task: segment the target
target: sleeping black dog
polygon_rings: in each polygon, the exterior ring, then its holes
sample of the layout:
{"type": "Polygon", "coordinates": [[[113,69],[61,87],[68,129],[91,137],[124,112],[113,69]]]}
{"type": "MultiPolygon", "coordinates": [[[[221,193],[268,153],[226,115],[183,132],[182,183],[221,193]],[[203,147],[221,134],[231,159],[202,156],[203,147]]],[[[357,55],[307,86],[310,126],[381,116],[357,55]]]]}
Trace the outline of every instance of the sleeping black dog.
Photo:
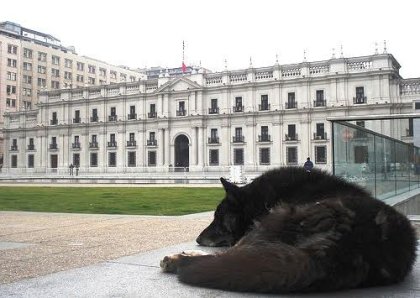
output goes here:
{"type": "Polygon", "coordinates": [[[165,257],[161,262],[162,271],[176,273],[181,281],[190,284],[205,287],[237,291],[268,292],[276,293],[293,292],[309,292],[330,291],[349,288],[388,285],[402,281],[411,270],[416,257],[416,241],[415,232],[408,219],[391,207],[376,199],[360,187],[324,172],[315,169],[309,173],[302,168],[288,167],[270,171],[257,178],[250,184],[240,187],[221,179],[226,195],[215,211],[214,220],[197,238],[198,244],[206,246],[233,246],[226,251],[218,254],[210,255],[193,251],[165,257]]]}

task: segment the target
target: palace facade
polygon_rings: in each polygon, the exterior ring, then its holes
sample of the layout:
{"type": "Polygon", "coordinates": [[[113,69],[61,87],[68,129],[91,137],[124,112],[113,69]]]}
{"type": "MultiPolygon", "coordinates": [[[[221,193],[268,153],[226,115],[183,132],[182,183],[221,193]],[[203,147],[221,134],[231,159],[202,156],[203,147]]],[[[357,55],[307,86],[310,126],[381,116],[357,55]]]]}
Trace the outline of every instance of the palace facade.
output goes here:
{"type": "MultiPolygon", "coordinates": [[[[329,60],[256,68],[210,73],[200,70],[178,77],[163,73],[158,78],[131,82],[40,92],[37,110],[5,113],[5,156],[3,169],[11,173],[50,172],[67,172],[71,164],[78,167],[81,174],[112,173],[133,173],[185,171],[205,173],[209,172],[226,173],[234,165],[241,166],[242,171],[257,174],[270,168],[285,165],[302,165],[310,156],[316,167],[331,169],[331,125],[326,118],[335,117],[404,114],[413,112],[415,102],[420,95],[420,79],[403,79],[399,74],[400,65],[391,54],[385,53],[361,57],[345,58],[333,58],[329,60]]],[[[374,127],[366,127],[408,142],[413,142],[413,122],[406,119],[389,124],[381,122],[374,127]]],[[[364,121],[358,121],[357,125],[364,126],[364,121]]]]}

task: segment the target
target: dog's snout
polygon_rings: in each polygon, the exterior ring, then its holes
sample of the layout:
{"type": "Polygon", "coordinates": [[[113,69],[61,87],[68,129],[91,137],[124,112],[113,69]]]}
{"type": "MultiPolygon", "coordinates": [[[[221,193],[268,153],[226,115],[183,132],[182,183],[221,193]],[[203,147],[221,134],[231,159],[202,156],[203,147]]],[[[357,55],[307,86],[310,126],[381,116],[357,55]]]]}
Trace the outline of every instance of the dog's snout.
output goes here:
{"type": "Polygon", "coordinates": [[[196,238],[196,242],[199,244],[202,244],[202,239],[201,235],[196,238]]]}

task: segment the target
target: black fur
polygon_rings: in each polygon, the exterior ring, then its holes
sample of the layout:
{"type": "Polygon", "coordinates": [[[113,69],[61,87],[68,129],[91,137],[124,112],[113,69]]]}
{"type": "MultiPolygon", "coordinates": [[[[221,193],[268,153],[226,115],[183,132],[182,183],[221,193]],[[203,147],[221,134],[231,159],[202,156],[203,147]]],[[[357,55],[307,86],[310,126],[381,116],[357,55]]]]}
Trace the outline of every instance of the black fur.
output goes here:
{"type": "Polygon", "coordinates": [[[175,258],[165,259],[173,262],[174,267],[181,281],[199,286],[238,291],[269,292],[302,292],[329,291],[348,288],[385,285],[402,281],[410,271],[416,258],[416,243],[415,232],[407,218],[391,207],[372,197],[360,187],[318,170],[307,173],[304,169],[291,167],[270,171],[257,178],[250,184],[240,188],[222,179],[226,192],[226,196],[216,209],[213,222],[196,238],[199,244],[211,246],[235,245],[225,252],[216,255],[198,256],[179,255],[175,258]]]}

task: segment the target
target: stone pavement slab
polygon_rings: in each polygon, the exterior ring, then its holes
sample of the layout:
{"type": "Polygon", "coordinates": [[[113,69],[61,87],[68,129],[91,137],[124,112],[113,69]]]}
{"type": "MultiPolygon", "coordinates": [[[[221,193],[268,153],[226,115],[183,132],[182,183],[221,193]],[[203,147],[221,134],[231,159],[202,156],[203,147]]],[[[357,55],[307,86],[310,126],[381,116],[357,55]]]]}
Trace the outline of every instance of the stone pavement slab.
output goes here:
{"type": "MultiPolygon", "coordinates": [[[[166,255],[180,252],[187,249],[198,249],[194,242],[188,242],[148,252],[120,258],[80,268],[55,273],[40,277],[23,280],[10,284],[0,285],[0,297],[7,297],[94,297],[201,297],[264,297],[275,296],[249,293],[235,293],[194,287],[179,283],[175,275],[162,273],[159,267],[159,261],[166,255]]],[[[394,286],[352,290],[339,292],[329,293],[298,295],[281,295],[281,297],[342,297],[347,298],[354,297],[385,298],[389,297],[398,298],[409,298],[420,297],[420,265],[418,261],[413,272],[403,283],[394,286]]],[[[199,247],[203,250],[214,251],[215,249],[199,247]]]]}

